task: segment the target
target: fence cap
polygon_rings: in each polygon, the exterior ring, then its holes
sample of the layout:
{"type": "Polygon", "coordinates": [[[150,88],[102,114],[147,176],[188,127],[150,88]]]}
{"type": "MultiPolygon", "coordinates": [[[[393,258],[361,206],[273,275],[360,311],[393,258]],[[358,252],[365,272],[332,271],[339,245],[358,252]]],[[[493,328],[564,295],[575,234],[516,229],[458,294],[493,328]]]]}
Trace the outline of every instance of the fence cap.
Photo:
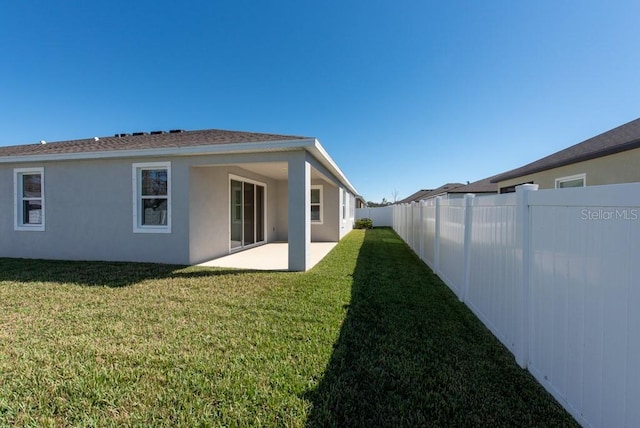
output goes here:
{"type": "Polygon", "coordinates": [[[516,192],[530,191],[534,191],[538,190],[539,186],[538,184],[523,184],[515,187],[516,192]]]}

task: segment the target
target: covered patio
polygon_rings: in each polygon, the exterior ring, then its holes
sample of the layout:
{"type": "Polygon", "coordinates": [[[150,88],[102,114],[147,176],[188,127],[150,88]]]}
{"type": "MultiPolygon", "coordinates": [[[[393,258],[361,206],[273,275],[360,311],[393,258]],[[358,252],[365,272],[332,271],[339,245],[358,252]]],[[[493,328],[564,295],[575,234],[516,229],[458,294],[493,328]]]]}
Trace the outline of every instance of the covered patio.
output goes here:
{"type": "MultiPolygon", "coordinates": [[[[286,242],[275,242],[266,244],[228,255],[198,264],[198,266],[221,267],[256,270],[283,271],[289,270],[289,244],[286,242]]],[[[310,242],[310,269],[320,261],[336,246],[337,242],[310,242]]]]}

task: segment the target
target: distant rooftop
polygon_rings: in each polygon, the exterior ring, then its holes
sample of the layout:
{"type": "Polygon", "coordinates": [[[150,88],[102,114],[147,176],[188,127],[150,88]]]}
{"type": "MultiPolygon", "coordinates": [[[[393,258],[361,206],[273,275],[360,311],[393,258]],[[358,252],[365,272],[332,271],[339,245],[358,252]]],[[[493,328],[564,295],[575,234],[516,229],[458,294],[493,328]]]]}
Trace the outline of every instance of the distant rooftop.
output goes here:
{"type": "Polygon", "coordinates": [[[495,176],[490,177],[486,178],[456,188],[449,191],[449,193],[461,194],[474,193],[472,194],[483,193],[498,193],[498,188],[497,183],[492,183],[491,181],[495,176]]]}
{"type": "Polygon", "coordinates": [[[448,183],[441,186],[436,189],[428,190],[424,189],[414,193],[408,197],[396,202],[397,204],[415,202],[425,199],[432,198],[443,194],[448,193],[459,187],[464,186],[464,183],[448,183]]]}

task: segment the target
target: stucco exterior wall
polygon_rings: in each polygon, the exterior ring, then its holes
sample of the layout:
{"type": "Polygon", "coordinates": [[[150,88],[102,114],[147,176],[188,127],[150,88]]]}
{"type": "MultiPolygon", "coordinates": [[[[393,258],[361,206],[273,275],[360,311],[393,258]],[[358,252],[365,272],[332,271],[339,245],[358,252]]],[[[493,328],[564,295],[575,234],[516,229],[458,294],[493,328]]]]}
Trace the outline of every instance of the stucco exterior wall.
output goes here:
{"type": "Polygon", "coordinates": [[[311,238],[312,242],[336,242],[340,239],[339,230],[339,196],[338,187],[335,186],[322,180],[312,180],[312,185],[322,185],[323,193],[323,219],[322,223],[311,223],[311,238]]]}
{"type": "Polygon", "coordinates": [[[263,183],[266,187],[266,218],[265,235],[267,242],[277,241],[278,221],[278,215],[282,210],[286,211],[286,205],[281,209],[278,204],[279,185],[276,181],[235,166],[211,166],[209,167],[191,167],[190,172],[190,190],[191,194],[189,208],[190,216],[190,263],[194,264],[229,254],[230,192],[230,174],[263,183]]]}
{"type": "MultiPolygon", "coordinates": [[[[315,179],[311,181],[311,185],[321,185],[323,189],[323,201],[322,205],[323,213],[323,220],[322,224],[311,222],[311,238],[312,242],[336,242],[340,239],[339,204],[339,195],[338,188],[332,184],[322,180],[315,179]]],[[[278,205],[280,207],[277,211],[278,218],[276,225],[278,232],[277,239],[281,241],[288,241],[288,233],[287,229],[288,215],[286,209],[288,202],[288,182],[279,182],[278,205]]]]}
{"type": "Polygon", "coordinates": [[[355,195],[351,194],[348,190],[343,191],[340,187],[340,197],[339,214],[340,220],[339,235],[339,239],[342,239],[346,234],[352,230],[354,225],[355,219],[355,195]],[[342,210],[342,200],[343,196],[347,200],[346,205],[346,215],[343,219],[342,210]]]}
{"type": "Polygon", "coordinates": [[[283,242],[288,240],[288,235],[288,181],[281,180],[276,183],[277,193],[277,204],[278,208],[276,216],[276,229],[275,240],[283,242]]]}
{"type": "Polygon", "coordinates": [[[555,179],[586,173],[586,186],[638,182],[640,182],[640,148],[614,154],[545,171],[499,182],[497,187],[500,188],[531,182],[538,184],[540,189],[548,189],[555,188],[555,179]]]}
{"type": "MultiPolygon", "coordinates": [[[[13,165],[5,164],[0,167],[0,211],[2,215],[0,222],[0,256],[5,257],[81,260],[132,261],[142,262],[188,263],[188,210],[182,208],[188,205],[188,170],[181,162],[172,162],[172,233],[133,233],[133,220],[132,165],[135,160],[120,159],[116,160],[97,160],[48,162],[13,165]],[[45,231],[14,231],[14,187],[13,171],[14,167],[44,167],[45,231]]],[[[148,159],[144,162],[166,161],[167,159],[148,159]]]]}

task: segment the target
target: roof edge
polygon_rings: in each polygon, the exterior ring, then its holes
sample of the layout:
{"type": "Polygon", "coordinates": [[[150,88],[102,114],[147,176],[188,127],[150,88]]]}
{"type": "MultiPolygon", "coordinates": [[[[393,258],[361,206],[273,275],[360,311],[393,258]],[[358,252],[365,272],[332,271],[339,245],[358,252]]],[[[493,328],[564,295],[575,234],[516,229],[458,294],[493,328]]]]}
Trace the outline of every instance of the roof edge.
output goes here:
{"type": "Polygon", "coordinates": [[[16,163],[73,160],[106,159],[137,157],[166,156],[181,156],[215,154],[242,153],[258,152],[268,150],[282,150],[311,147],[316,143],[316,138],[303,138],[291,140],[259,141],[226,144],[220,145],[206,145],[183,147],[125,150],[115,150],[91,152],[49,154],[41,155],[6,156],[0,158],[0,163],[16,163]]]}
{"type": "MultiPolygon", "coordinates": [[[[640,148],[640,138],[632,141],[612,147],[596,151],[575,157],[575,158],[557,162],[541,167],[532,168],[524,173],[516,172],[525,169],[527,165],[498,175],[489,182],[495,183],[544,171],[581,162],[630,150],[640,148]]],[[[553,156],[554,154],[548,156],[553,156]]]]}
{"type": "Polygon", "coordinates": [[[358,193],[354,186],[350,182],[342,171],[324,148],[317,139],[314,139],[314,144],[306,149],[313,155],[339,179],[344,185],[348,187],[351,192],[355,195],[359,194],[358,193]]]}
{"type": "Polygon", "coordinates": [[[0,164],[14,163],[81,160],[168,156],[186,156],[241,153],[256,153],[266,151],[283,151],[299,149],[306,150],[319,160],[341,182],[354,194],[358,193],[355,188],[316,138],[311,137],[290,140],[262,141],[235,143],[220,145],[204,145],[196,146],[127,150],[116,150],[92,152],[48,154],[42,155],[6,156],[0,158],[0,164]]]}

